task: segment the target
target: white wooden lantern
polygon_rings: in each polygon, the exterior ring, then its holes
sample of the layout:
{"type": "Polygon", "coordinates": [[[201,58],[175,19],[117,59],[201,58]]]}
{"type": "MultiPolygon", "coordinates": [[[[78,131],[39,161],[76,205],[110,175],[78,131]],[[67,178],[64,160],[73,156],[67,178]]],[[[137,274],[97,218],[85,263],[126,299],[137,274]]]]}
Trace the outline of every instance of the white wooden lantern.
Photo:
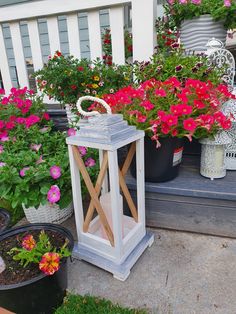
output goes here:
{"type": "Polygon", "coordinates": [[[120,280],[124,280],[129,276],[130,270],[144,250],[153,243],[154,238],[152,234],[146,232],[145,225],[145,196],[144,173],[144,132],[139,130],[132,126],[128,126],[122,115],[116,114],[111,114],[110,107],[102,100],[94,97],[86,96],[79,99],[77,105],[79,112],[88,118],[82,120],[78,134],[67,138],[67,142],[69,150],[73,194],[74,208],[78,238],[78,242],[75,246],[73,256],[77,258],[82,259],[102,268],[112,273],[114,277],[120,280]],[[100,171],[95,186],[93,186],[85,166],[76,146],[83,146],[98,149],[100,157],[100,171]],[[125,177],[135,153],[136,151],[137,179],[137,209],[128,189],[125,181],[125,177]],[[84,100],[91,100],[101,103],[107,110],[107,114],[100,114],[95,111],[90,113],[84,112],[81,108],[81,102],[84,100]],[[81,174],[90,194],[91,200],[87,211],[83,209],[80,181],[81,174]],[[122,168],[119,169],[117,158],[117,150],[121,147],[130,144],[129,152],[122,168]],[[123,198],[125,198],[132,214],[132,217],[123,214],[123,198]],[[95,216],[95,209],[97,213],[95,216]],[[120,187],[122,192],[121,196],[120,187]]]}
{"type": "Polygon", "coordinates": [[[206,138],[200,140],[199,142],[202,144],[201,149],[201,156],[200,173],[202,176],[210,178],[212,180],[218,178],[222,178],[226,175],[225,154],[225,149],[227,144],[231,143],[231,139],[225,131],[217,133],[214,139],[206,138]]]}

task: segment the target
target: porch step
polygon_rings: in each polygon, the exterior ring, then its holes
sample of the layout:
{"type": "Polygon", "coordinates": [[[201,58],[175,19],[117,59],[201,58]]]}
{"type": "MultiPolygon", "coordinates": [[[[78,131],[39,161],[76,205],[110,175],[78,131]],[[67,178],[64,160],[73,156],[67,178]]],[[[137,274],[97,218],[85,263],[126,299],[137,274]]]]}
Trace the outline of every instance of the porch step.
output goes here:
{"type": "MultiPolygon", "coordinates": [[[[222,179],[211,180],[201,176],[199,172],[200,161],[198,156],[187,156],[181,165],[179,176],[175,179],[169,182],[161,183],[146,183],[146,222],[147,226],[164,228],[223,236],[236,237],[236,171],[227,171],[226,177],[222,179]]],[[[127,176],[127,182],[130,190],[134,198],[136,197],[136,181],[131,176],[127,176]]]]}

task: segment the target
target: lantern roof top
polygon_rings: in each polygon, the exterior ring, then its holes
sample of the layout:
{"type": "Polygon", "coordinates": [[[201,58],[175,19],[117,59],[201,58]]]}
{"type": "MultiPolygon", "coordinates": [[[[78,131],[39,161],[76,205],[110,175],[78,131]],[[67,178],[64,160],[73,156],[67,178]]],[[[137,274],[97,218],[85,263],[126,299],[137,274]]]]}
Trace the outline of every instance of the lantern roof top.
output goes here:
{"type": "Polygon", "coordinates": [[[93,116],[86,119],[81,119],[79,125],[79,130],[76,136],[72,136],[67,138],[67,143],[74,145],[91,147],[101,149],[114,150],[127,144],[137,140],[144,137],[144,131],[137,130],[135,126],[129,126],[127,121],[123,120],[123,116],[120,114],[102,114],[100,115],[93,116]]]}

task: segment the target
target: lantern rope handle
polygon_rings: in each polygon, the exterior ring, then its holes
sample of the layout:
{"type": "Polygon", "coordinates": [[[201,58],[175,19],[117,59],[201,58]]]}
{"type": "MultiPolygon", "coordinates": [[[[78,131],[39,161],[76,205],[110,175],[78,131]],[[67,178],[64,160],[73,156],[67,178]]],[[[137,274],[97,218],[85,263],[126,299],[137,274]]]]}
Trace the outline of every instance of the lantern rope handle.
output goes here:
{"type": "Polygon", "coordinates": [[[91,96],[83,96],[79,98],[76,104],[78,110],[80,114],[86,117],[99,115],[101,114],[97,111],[95,111],[87,112],[82,109],[81,105],[83,101],[88,100],[92,101],[97,102],[103,106],[106,110],[108,114],[112,114],[110,106],[103,100],[99,98],[91,96]]]}

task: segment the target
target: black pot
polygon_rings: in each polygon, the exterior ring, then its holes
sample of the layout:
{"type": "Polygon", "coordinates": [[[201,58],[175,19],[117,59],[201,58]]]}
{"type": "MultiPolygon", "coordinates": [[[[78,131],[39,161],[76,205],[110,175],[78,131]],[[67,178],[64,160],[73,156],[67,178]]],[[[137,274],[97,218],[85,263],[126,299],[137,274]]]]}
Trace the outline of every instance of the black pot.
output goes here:
{"type": "MultiPolygon", "coordinates": [[[[8,285],[0,285],[0,306],[6,309],[14,312],[18,314],[49,314],[54,313],[55,309],[62,304],[66,292],[67,284],[67,259],[64,259],[61,264],[59,269],[53,276],[48,276],[43,273],[32,279],[21,283],[8,285]]],[[[37,223],[39,224],[31,224],[16,228],[6,231],[0,235],[0,241],[8,237],[16,235],[23,232],[35,230],[41,230],[41,229],[54,231],[62,234],[69,240],[68,247],[72,251],[74,241],[70,232],[65,228],[58,225],[37,223]]]]}
{"type": "Polygon", "coordinates": [[[191,142],[186,138],[184,140],[184,155],[196,156],[200,156],[201,152],[201,145],[197,139],[193,138],[191,142]]]}
{"type": "Polygon", "coordinates": [[[0,228],[0,234],[6,229],[7,229],[10,223],[10,215],[8,211],[2,208],[0,208],[0,216],[3,217],[4,221],[4,225],[0,228]]]}
{"type": "MultiPolygon", "coordinates": [[[[183,145],[183,139],[174,138],[162,138],[159,140],[161,145],[159,148],[156,148],[156,142],[151,140],[147,135],[144,142],[145,162],[145,181],[150,182],[164,182],[169,181],[177,177],[182,157],[183,145]]],[[[134,158],[131,164],[131,174],[136,178],[136,163],[134,158]]]]}

